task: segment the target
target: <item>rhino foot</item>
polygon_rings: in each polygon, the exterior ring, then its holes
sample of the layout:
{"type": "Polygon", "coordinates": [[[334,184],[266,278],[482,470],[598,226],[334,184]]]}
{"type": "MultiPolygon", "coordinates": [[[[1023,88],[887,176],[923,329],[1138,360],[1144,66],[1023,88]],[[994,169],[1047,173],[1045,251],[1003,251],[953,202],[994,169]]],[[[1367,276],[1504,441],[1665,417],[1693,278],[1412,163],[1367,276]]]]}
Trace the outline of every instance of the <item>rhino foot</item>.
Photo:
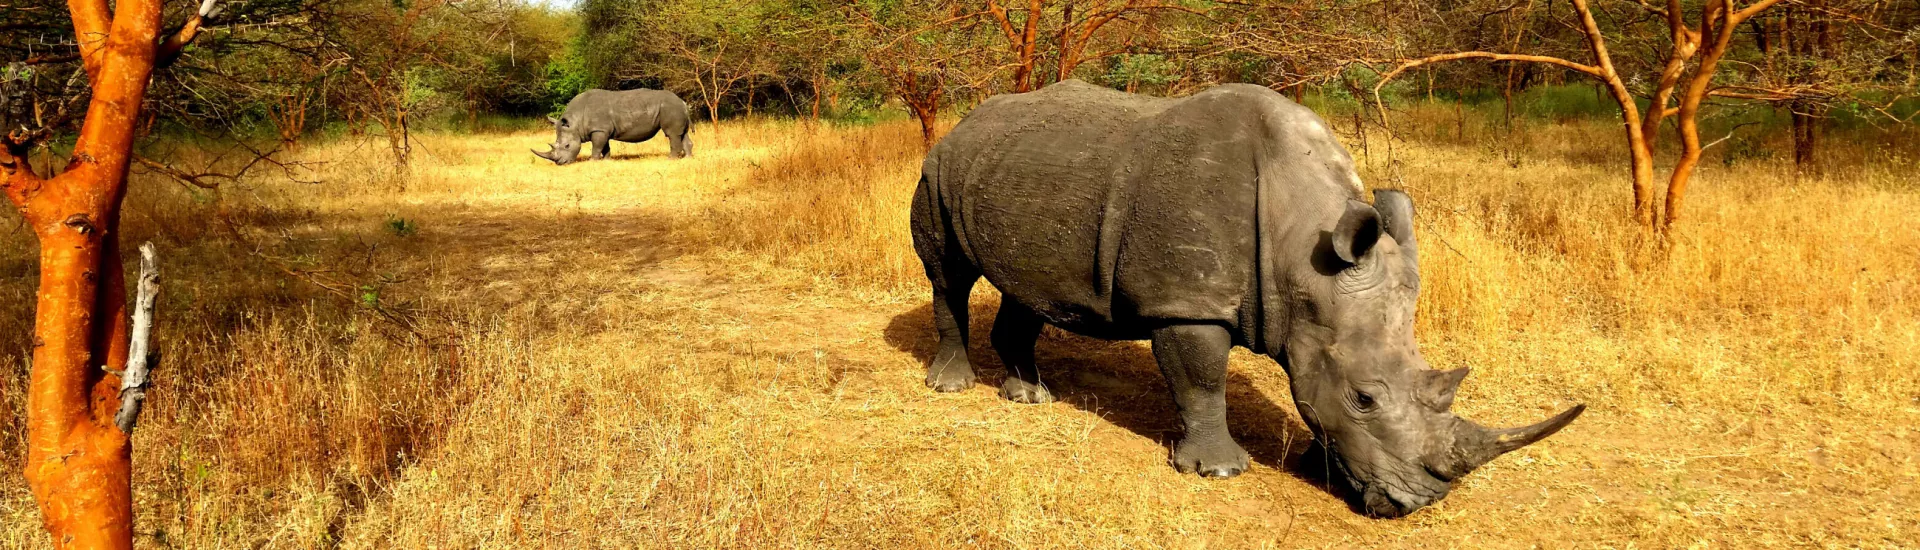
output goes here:
{"type": "Polygon", "coordinates": [[[1017,403],[1034,404],[1053,402],[1054,398],[1044,384],[1030,383],[1015,377],[1009,377],[1002,384],[1000,393],[1003,398],[1017,403]]]}
{"type": "Polygon", "coordinates": [[[1227,478],[1236,476],[1248,469],[1250,457],[1246,451],[1227,437],[1209,438],[1187,437],[1178,445],[1173,453],[1171,461],[1176,469],[1182,473],[1199,473],[1202,477],[1227,478]]]}
{"type": "Polygon", "coordinates": [[[942,350],[929,366],[925,382],[927,386],[939,392],[947,393],[963,391],[972,387],[975,382],[975,374],[963,350],[948,351],[942,350]]]}

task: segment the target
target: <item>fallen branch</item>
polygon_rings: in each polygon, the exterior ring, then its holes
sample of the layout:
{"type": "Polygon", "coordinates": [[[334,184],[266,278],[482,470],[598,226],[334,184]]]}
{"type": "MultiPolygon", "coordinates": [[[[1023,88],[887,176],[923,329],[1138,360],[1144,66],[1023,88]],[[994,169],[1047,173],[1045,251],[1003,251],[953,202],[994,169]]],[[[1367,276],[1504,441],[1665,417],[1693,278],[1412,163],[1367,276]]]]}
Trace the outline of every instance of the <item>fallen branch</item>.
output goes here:
{"type": "Polygon", "coordinates": [[[123,371],[120,390],[121,404],[114,421],[122,432],[130,435],[141,412],[147,385],[147,375],[154,361],[154,355],[151,349],[151,341],[157,295],[159,291],[155,246],[149,241],[139,248],[141,256],[141,271],[137,286],[137,295],[133,312],[128,360],[123,371]]]}

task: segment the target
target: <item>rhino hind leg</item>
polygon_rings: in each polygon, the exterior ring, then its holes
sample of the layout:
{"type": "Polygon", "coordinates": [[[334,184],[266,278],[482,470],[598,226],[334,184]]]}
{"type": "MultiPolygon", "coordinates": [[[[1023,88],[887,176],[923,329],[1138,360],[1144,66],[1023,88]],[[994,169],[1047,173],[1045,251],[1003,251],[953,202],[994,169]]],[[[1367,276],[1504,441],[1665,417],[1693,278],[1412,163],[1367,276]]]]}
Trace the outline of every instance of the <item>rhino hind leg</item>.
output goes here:
{"type": "Polygon", "coordinates": [[[967,354],[969,325],[969,295],[980,276],[978,270],[958,254],[947,253],[925,262],[932,289],[932,307],[934,324],[939,336],[938,348],[928,367],[925,384],[939,392],[957,392],[972,388],[976,375],[967,354]]]}
{"type": "Polygon", "coordinates": [[[937,199],[937,184],[924,172],[915,193],[910,218],[910,224],[914,249],[922,261],[931,288],[933,321],[939,340],[933,357],[929,363],[925,384],[938,392],[955,392],[967,390],[975,384],[976,376],[967,354],[969,325],[969,298],[972,288],[981,276],[980,270],[959,247],[951,223],[937,199]]]}
{"type": "Polygon", "coordinates": [[[1019,403],[1049,403],[1055,399],[1040,379],[1035,359],[1035,344],[1044,325],[1043,321],[1032,309],[1004,296],[990,336],[993,346],[1007,368],[1008,375],[1001,387],[1001,397],[1019,403]]]}
{"type": "Polygon", "coordinates": [[[1167,379],[1184,428],[1184,437],[1174,449],[1171,459],[1172,465],[1183,473],[1197,473],[1206,477],[1233,477],[1245,471],[1249,463],[1249,454],[1231,438],[1226,421],[1225,385],[1228,359],[1233,340],[1225,327],[1209,324],[1168,326],[1154,331],[1152,337],[1153,353],[1167,379]]]}

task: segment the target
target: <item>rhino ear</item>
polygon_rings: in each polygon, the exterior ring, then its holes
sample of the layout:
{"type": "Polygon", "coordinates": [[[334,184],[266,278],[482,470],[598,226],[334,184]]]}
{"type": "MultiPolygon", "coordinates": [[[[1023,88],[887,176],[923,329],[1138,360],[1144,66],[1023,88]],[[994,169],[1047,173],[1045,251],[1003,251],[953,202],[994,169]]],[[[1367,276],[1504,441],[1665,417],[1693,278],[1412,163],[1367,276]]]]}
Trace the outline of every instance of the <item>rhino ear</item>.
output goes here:
{"type": "Polygon", "coordinates": [[[1393,238],[1410,259],[1417,259],[1417,244],[1413,229],[1414,223],[1414,208],[1410,197],[1401,190],[1375,190],[1373,206],[1380,216],[1385,232],[1393,238]]]}
{"type": "Polygon", "coordinates": [[[555,117],[551,116],[547,116],[546,119],[553,125],[557,126],[561,125],[560,120],[555,117]]]}
{"type": "Polygon", "coordinates": [[[1330,236],[1333,251],[1338,258],[1350,265],[1355,264],[1377,243],[1382,232],[1379,212],[1372,205],[1356,200],[1348,200],[1343,214],[1330,236]]]}

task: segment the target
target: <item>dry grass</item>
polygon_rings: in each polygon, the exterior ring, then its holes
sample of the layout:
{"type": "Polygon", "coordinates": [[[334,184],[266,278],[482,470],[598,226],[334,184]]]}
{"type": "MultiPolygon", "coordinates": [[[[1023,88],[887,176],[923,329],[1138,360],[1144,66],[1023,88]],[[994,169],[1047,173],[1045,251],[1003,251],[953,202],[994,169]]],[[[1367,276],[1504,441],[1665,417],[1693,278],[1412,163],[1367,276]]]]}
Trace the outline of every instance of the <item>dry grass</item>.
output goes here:
{"type": "MultiPolygon", "coordinates": [[[[135,443],[141,545],[158,548],[695,547],[1143,547],[1916,546],[1920,437],[1920,238],[1907,213],[1920,210],[1911,151],[1864,149],[1830,180],[1796,181],[1771,160],[1712,164],[1699,175],[1685,227],[1671,253],[1652,252],[1625,219],[1625,187],[1606,151],[1616,137],[1605,121],[1524,128],[1511,141],[1478,121],[1469,128],[1428,107],[1401,124],[1427,133],[1387,155],[1375,136],[1366,177],[1412,190],[1423,214],[1423,347],[1436,367],[1475,366],[1459,408],[1489,423],[1521,423],[1578,400],[1594,409],[1565,433],[1484,467],[1441,504],[1401,521],[1357,517],[1298,460],[1305,438],[1272,362],[1236,352],[1230,394],[1236,433],[1257,460],[1248,475],[1222,482],[1177,475],[1164,462],[1177,425],[1145,347],[1048,332],[1039,352],[1062,403],[1020,407],[997,399],[998,363],[977,348],[984,385],[958,395],[934,395],[918,382],[932,339],[926,296],[904,223],[920,154],[911,123],[837,129],[768,121],[699,130],[694,160],[670,161],[661,142],[620,148],[616,160],[555,168],[523,152],[544,136],[428,136],[410,178],[395,182],[381,150],[352,143],[316,144],[301,155],[325,164],[321,186],[262,179],[205,196],[153,178],[138,178],[130,203],[128,238],[157,240],[168,275],[157,389],[135,443]]],[[[15,227],[0,236],[0,465],[16,473],[33,274],[30,237],[15,227]]],[[[36,512],[18,475],[0,476],[0,548],[42,548],[36,512]]],[[[984,335],[994,297],[983,288],[974,319],[984,335]]]]}

